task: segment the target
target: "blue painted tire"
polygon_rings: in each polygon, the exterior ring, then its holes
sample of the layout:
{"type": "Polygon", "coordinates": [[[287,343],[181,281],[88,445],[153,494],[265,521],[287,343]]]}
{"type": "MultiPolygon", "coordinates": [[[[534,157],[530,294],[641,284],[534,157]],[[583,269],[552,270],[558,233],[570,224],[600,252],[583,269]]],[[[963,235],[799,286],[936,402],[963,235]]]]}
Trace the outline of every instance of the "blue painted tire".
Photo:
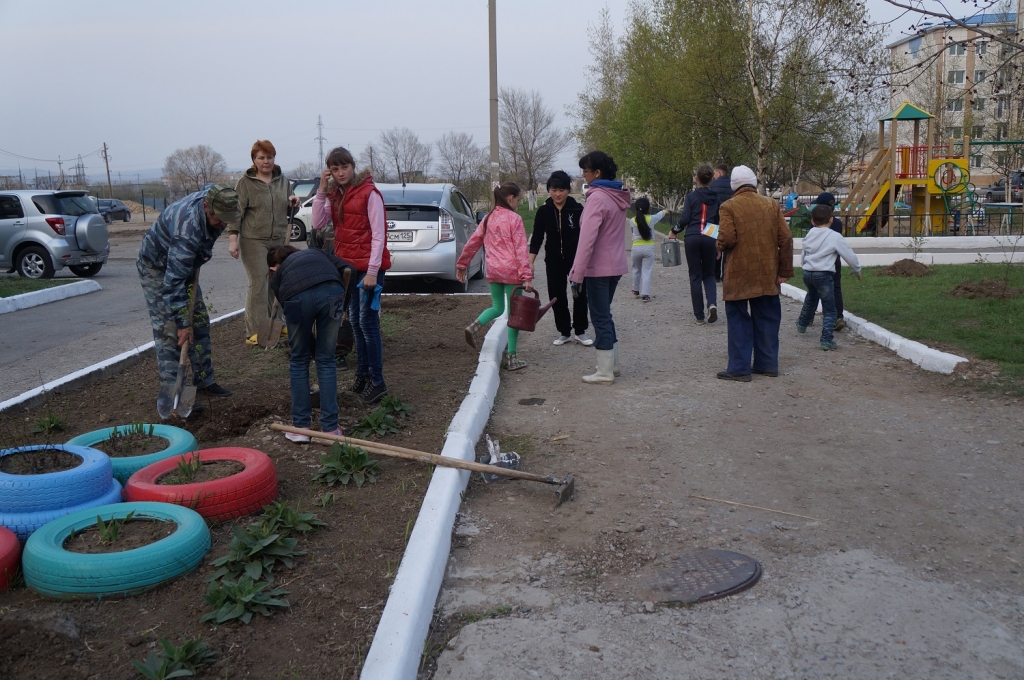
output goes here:
{"type": "Polygon", "coordinates": [[[185,507],[162,503],[140,502],[102,506],[70,514],[50,523],[33,534],[25,545],[22,558],[22,570],[27,586],[46,596],[64,598],[127,596],[147,591],[196,568],[210,548],[211,542],[209,529],[200,514],[185,507]],[[104,519],[123,518],[133,510],[134,518],[173,522],[178,526],[174,533],[151,544],[127,551],[102,554],[75,553],[64,549],[63,542],[76,532],[96,524],[97,515],[104,519]]]}
{"type": "MultiPolygon", "coordinates": [[[[133,473],[155,462],[169,457],[182,455],[199,449],[198,443],[194,436],[186,430],[171,426],[159,424],[145,424],[146,428],[153,426],[153,436],[165,438],[168,442],[168,447],[161,451],[144,455],[125,457],[110,457],[114,477],[123,485],[133,473]]],[[[71,439],[66,445],[89,447],[108,440],[115,429],[130,427],[123,425],[89,432],[71,439]]]]}
{"type": "Polygon", "coordinates": [[[122,498],[122,488],[119,481],[109,478],[106,493],[76,506],[24,513],[6,513],[0,512],[0,526],[6,527],[15,533],[21,542],[27,540],[31,534],[41,527],[57,519],[78,511],[121,502],[122,498]]]}
{"type": "Polygon", "coordinates": [[[109,490],[112,477],[112,465],[110,459],[105,453],[86,447],[55,444],[22,447],[0,451],[0,457],[33,450],[54,449],[62,450],[82,458],[83,462],[75,468],[49,473],[30,475],[9,474],[0,472],[0,515],[7,513],[30,513],[77,506],[102,496],[109,490]]]}

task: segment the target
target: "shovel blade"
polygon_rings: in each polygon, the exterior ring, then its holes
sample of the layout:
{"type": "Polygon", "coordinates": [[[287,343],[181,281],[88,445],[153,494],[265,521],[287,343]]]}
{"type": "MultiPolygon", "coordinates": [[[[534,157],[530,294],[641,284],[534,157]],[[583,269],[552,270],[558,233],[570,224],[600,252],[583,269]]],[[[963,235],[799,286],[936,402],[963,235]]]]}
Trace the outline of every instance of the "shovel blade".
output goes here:
{"type": "Polygon", "coordinates": [[[183,418],[187,418],[191,414],[195,401],[198,389],[194,386],[186,386],[182,388],[179,398],[176,411],[179,416],[183,418]]]}
{"type": "MultiPolygon", "coordinates": [[[[269,343],[273,342],[274,335],[272,330],[273,320],[269,318],[265,318],[259,322],[257,336],[257,342],[260,347],[266,349],[271,345],[269,343]]],[[[279,337],[280,330],[278,330],[278,335],[279,337]]]]}
{"type": "Polygon", "coordinates": [[[266,349],[272,349],[276,347],[281,337],[282,329],[285,323],[280,318],[275,318],[271,325],[266,349]]]}
{"type": "Polygon", "coordinates": [[[175,388],[175,384],[162,384],[157,399],[157,411],[160,418],[164,420],[169,418],[174,408],[175,388]]]}

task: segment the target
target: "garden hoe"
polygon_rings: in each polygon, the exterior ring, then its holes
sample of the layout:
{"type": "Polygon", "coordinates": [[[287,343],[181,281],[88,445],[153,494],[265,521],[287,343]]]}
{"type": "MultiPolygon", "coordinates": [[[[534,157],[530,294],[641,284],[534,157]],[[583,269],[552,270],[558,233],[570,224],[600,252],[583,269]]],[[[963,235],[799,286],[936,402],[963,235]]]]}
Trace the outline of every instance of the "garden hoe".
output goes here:
{"type": "Polygon", "coordinates": [[[483,475],[495,475],[555,485],[556,507],[573,498],[575,492],[573,475],[567,475],[562,478],[541,475],[489,464],[477,463],[400,447],[320,432],[275,423],[270,425],[271,429],[279,431],[305,435],[312,439],[327,443],[334,442],[347,443],[364,449],[369,452],[384,456],[416,461],[447,467],[477,472],[483,475]]]}

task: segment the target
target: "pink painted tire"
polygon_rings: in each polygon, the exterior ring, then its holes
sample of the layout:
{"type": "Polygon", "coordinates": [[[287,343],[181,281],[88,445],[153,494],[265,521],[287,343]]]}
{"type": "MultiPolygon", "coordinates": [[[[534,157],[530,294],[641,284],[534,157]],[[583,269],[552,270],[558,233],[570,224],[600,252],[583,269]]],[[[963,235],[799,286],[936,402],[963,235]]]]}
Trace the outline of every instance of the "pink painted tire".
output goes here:
{"type": "Polygon", "coordinates": [[[21,553],[21,545],[16,535],[6,527],[0,526],[0,592],[6,591],[18,570],[21,553]]]}

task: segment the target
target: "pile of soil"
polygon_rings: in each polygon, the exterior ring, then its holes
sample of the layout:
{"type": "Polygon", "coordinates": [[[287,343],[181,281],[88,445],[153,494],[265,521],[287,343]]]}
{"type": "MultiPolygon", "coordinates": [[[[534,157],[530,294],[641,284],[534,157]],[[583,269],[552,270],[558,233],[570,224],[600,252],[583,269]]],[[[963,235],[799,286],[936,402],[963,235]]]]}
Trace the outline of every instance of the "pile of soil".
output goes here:
{"type": "Polygon", "coordinates": [[[912,278],[925,276],[934,272],[927,266],[914,260],[905,258],[894,263],[877,271],[877,275],[882,276],[912,278]]]}
{"type": "Polygon", "coordinates": [[[207,482],[231,476],[244,470],[244,465],[236,461],[230,460],[217,460],[202,463],[198,470],[190,477],[186,476],[182,471],[176,468],[170,472],[160,477],[157,481],[157,485],[178,485],[207,482]]]}
{"type": "MultiPolygon", "coordinates": [[[[0,677],[6,680],[59,677],[68,680],[136,677],[130,661],[144,659],[162,637],[180,645],[183,639],[201,636],[216,654],[216,663],[199,677],[266,678],[357,678],[403,554],[408,530],[415,521],[430,478],[429,467],[416,462],[382,458],[376,484],[330,488],[337,501],[325,508],[314,503],[329,489],[311,479],[327,446],[293,444],[267,426],[272,422],[290,423],[288,354],[283,343],[271,352],[244,346],[244,319],[236,318],[211,330],[216,381],[235,391],[232,398],[201,399],[208,411],[168,423],[191,430],[202,448],[237,446],[262,450],[272,458],[278,475],[279,499],[315,514],[329,525],[301,538],[300,545],[308,553],[297,561],[294,569],[275,572],[275,587],[285,588],[290,607],[267,618],[257,615],[249,625],[236,622],[216,627],[198,620],[209,608],[203,600],[213,561],[226,554],[234,526],[248,526],[253,516],[211,526],[212,548],[196,571],[155,590],[129,598],[82,602],[48,600],[21,586],[4,593],[0,606],[0,677]]],[[[387,298],[382,303],[384,335],[384,372],[390,394],[412,405],[412,414],[401,422],[402,433],[383,437],[385,443],[440,454],[446,429],[465,396],[476,369],[477,352],[466,346],[462,331],[487,303],[476,297],[432,297],[387,298]]],[[[0,414],[0,448],[46,441],[30,431],[33,421],[51,411],[68,421],[67,438],[120,423],[147,422],[154,418],[157,389],[155,358],[148,352],[139,363],[68,394],[53,394],[46,406],[0,414]]],[[[345,430],[374,410],[347,389],[354,377],[352,370],[338,374],[340,423],[345,430]]]]}
{"type": "MultiPolygon", "coordinates": [[[[124,200],[123,202],[130,210],[133,216],[137,214],[140,218],[143,214],[143,208],[142,204],[131,200],[124,200]]],[[[159,215],[160,211],[148,206],[144,209],[147,217],[152,216],[155,218],[155,216],[159,215]]]]}
{"type": "Polygon", "coordinates": [[[31,451],[27,451],[11,454],[0,458],[0,472],[17,475],[30,475],[52,473],[72,469],[82,464],[82,458],[69,452],[57,449],[38,449],[31,451]]]}
{"type": "Polygon", "coordinates": [[[129,457],[145,455],[165,450],[169,445],[169,441],[163,437],[153,436],[143,432],[134,431],[126,434],[121,434],[93,445],[92,447],[102,451],[112,457],[129,457]]]}
{"type": "Polygon", "coordinates": [[[64,549],[71,552],[87,554],[101,554],[127,551],[154,543],[174,533],[177,527],[176,523],[147,519],[131,519],[122,524],[116,542],[104,543],[96,525],[82,530],[67,538],[63,544],[64,549]]]}
{"type": "Polygon", "coordinates": [[[970,299],[1011,299],[1020,295],[1023,289],[1009,286],[1007,282],[987,279],[976,282],[966,280],[962,281],[949,291],[943,291],[947,296],[970,299]]]}

